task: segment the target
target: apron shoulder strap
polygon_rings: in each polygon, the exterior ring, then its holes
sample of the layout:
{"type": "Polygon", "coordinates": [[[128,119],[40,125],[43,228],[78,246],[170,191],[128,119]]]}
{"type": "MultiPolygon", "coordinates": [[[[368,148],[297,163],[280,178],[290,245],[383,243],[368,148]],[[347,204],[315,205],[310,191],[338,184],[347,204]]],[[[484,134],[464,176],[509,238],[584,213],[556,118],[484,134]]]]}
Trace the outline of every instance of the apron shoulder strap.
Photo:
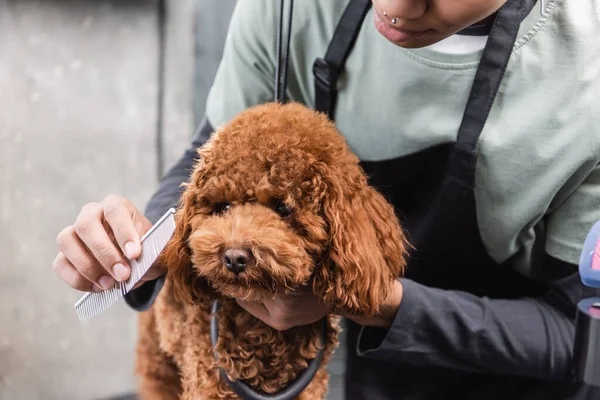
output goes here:
{"type": "Polygon", "coordinates": [[[371,0],[350,0],[337,26],[324,58],[317,58],[313,65],[313,70],[315,85],[315,109],[326,114],[332,119],[337,95],[337,84],[338,78],[343,68],[347,58],[355,43],[363,21],[371,5],[371,0]]]}
{"type": "Polygon", "coordinates": [[[525,19],[535,5],[537,0],[508,0],[500,9],[497,14],[479,64],[472,86],[458,134],[457,145],[465,151],[471,153],[475,151],[478,140],[486,122],[503,78],[511,56],[513,48],[517,39],[521,22],[525,19]]]}

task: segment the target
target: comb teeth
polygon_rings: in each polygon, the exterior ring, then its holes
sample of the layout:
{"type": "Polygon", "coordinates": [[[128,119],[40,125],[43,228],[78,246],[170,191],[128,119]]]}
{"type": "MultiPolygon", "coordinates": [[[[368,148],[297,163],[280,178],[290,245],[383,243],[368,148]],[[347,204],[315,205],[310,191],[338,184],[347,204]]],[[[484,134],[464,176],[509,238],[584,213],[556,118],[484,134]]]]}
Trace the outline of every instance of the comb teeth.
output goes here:
{"type": "Polygon", "coordinates": [[[121,296],[121,290],[120,285],[116,285],[111,289],[109,289],[102,292],[94,293],[88,293],[84,296],[74,305],[79,318],[82,321],[93,318],[104,311],[109,308],[117,302],[121,296]]]}
{"type": "Polygon", "coordinates": [[[173,235],[175,228],[175,220],[172,214],[166,213],[149,232],[145,234],[141,241],[142,243],[142,249],[140,257],[136,260],[130,260],[131,270],[131,275],[129,279],[122,284],[122,291],[125,295],[135,286],[151,267],[173,235]],[[143,240],[150,235],[152,235],[153,240],[143,240]]]}
{"type": "Polygon", "coordinates": [[[150,268],[160,253],[171,238],[175,229],[175,209],[171,208],[141,239],[142,251],[140,257],[136,260],[129,260],[131,268],[131,275],[127,282],[116,283],[114,287],[105,291],[96,293],[88,293],[81,297],[79,301],[74,306],[80,321],[88,320],[98,315],[116,303],[119,299],[130,291],[140,280],[150,268]]]}

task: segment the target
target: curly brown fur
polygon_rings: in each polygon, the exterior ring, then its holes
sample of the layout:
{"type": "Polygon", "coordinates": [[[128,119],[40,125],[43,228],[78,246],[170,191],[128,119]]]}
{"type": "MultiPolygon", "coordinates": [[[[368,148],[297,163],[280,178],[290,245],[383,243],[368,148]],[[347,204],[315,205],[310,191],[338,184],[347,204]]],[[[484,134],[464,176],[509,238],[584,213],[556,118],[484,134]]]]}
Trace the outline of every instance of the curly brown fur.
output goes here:
{"type": "MultiPolygon", "coordinates": [[[[407,244],[392,207],[369,185],[358,161],[332,123],[325,116],[298,104],[267,104],[248,109],[215,133],[206,145],[199,149],[200,159],[182,196],[174,236],[161,256],[160,262],[168,270],[167,281],[154,306],[141,317],[138,353],[138,372],[142,378],[142,393],[148,398],[221,399],[237,398],[219,376],[218,367],[224,368],[231,379],[242,379],[254,389],[267,393],[278,392],[307,367],[307,360],[316,357],[320,343],[320,322],[279,333],[242,309],[233,299],[260,301],[308,284],[333,313],[345,315],[371,315],[377,312],[390,292],[393,282],[404,270],[407,244]],[[224,252],[233,248],[246,249],[250,258],[245,270],[237,274],[224,267],[224,252]],[[222,305],[218,313],[221,333],[216,348],[220,359],[214,361],[209,333],[211,302],[218,298],[222,305]],[[148,367],[161,362],[161,367],[148,367]]],[[[327,390],[326,363],[337,345],[337,318],[330,315],[325,360],[316,377],[299,397],[303,399],[321,399],[327,390]]]]}

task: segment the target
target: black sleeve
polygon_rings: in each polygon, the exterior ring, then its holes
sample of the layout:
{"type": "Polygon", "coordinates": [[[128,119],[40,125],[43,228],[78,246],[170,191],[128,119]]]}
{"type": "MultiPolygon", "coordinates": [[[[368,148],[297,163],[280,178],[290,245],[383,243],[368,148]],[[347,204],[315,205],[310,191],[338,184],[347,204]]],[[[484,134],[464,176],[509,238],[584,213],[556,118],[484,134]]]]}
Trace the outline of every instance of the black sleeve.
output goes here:
{"type": "Polygon", "coordinates": [[[183,191],[181,184],[188,181],[194,164],[197,159],[197,149],[207,141],[214,130],[205,116],[193,137],[191,145],[185,152],[181,159],[169,170],[162,180],[158,189],[151,198],[146,207],[145,211],[145,215],[152,223],[156,223],[169,208],[176,206],[183,191]]]}
{"type": "Polygon", "coordinates": [[[581,283],[576,265],[568,264],[548,256],[548,262],[570,270],[570,275],[549,281],[546,295],[540,298],[500,299],[481,298],[465,292],[443,290],[424,286],[403,278],[404,295],[390,330],[363,327],[358,340],[357,349],[360,355],[392,362],[446,367],[479,373],[517,375],[559,381],[570,380],[573,354],[575,312],[578,301],[594,294],[581,283]]]}
{"type": "MultiPolygon", "coordinates": [[[[213,131],[211,124],[205,117],[194,135],[191,145],[185,152],[181,159],[172,167],[164,177],[161,182],[158,189],[152,197],[146,207],[145,214],[148,219],[153,223],[157,222],[164,213],[171,207],[176,207],[183,190],[181,184],[188,181],[190,175],[194,164],[197,158],[197,149],[207,141],[213,131]]],[[[148,282],[139,288],[130,292],[125,296],[125,300],[129,306],[138,311],[145,311],[152,305],[164,282],[164,276],[153,281],[148,282]]]]}

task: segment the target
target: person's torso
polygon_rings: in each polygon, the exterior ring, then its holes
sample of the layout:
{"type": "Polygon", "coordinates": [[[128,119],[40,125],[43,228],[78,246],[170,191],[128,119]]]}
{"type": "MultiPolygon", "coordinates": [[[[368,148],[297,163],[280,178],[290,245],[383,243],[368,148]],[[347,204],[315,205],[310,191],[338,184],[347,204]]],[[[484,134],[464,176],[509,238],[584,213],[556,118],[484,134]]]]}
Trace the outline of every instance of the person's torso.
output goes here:
{"type": "MultiPolygon", "coordinates": [[[[581,156],[578,145],[572,146],[576,153],[565,158],[563,143],[547,136],[549,129],[538,128],[540,115],[557,105],[549,104],[535,91],[522,91],[524,81],[533,77],[512,77],[512,82],[505,80],[523,60],[514,61],[514,54],[527,43],[521,32],[509,68],[504,75],[486,125],[489,129],[478,138],[477,153],[487,155],[482,159],[478,157],[474,195],[478,200],[471,204],[448,204],[448,213],[475,215],[474,220],[465,222],[463,231],[456,231],[462,238],[449,248],[450,257],[462,254],[454,248],[466,240],[464,263],[458,270],[445,265],[437,269],[431,265],[445,263],[444,255],[431,257],[434,249],[419,252],[411,267],[424,270],[408,276],[422,283],[439,287],[507,298],[541,294],[535,286],[497,267],[501,262],[530,276],[534,257],[543,254],[545,249],[535,246],[543,236],[543,217],[575,167],[580,168],[581,156]],[[520,196],[507,196],[508,189],[515,190],[515,177],[523,177],[520,196]],[[547,161],[564,170],[562,177],[544,167],[547,161]],[[541,105],[537,114],[525,103],[541,105]],[[539,149],[541,139],[554,145],[539,149]],[[510,84],[522,86],[510,93],[510,84]],[[532,182],[554,185],[535,187],[532,182]],[[488,168],[485,175],[480,172],[484,165],[488,168]],[[514,111],[514,121],[506,114],[514,111]],[[511,132],[497,127],[510,126],[511,132]],[[512,149],[512,157],[508,156],[507,149],[512,149]],[[486,271],[479,274],[478,267],[486,271]]],[[[440,193],[433,187],[433,195],[460,201],[461,195],[443,182],[473,81],[481,52],[450,54],[430,49],[394,53],[387,42],[380,46],[369,46],[359,41],[345,66],[333,117],[352,148],[361,160],[373,183],[395,204],[400,215],[407,215],[406,222],[430,226],[431,222],[419,214],[419,200],[427,204],[424,211],[437,215],[439,206],[427,199],[428,185],[440,185],[440,193]],[[390,105],[396,105],[398,113],[390,112],[390,105]],[[352,56],[357,50],[356,63],[352,64],[352,56]],[[369,71],[369,66],[378,69],[379,73],[369,71]],[[364,63],[364,59],[381,61],[364,63]]],[[[565,400],[581,394],[579,385],[543,382],[533,379],[511,376],[481,375],[449,369],[385,363],[357,356],[355,349],[359,327],[348,321],[346,399],[389,399],[392,394],[403,399],[455,398],[470,399],[503,399],[509,397],[565,400]]],[[[379,39],[369,23],[363,25],[362,33],[372,43],[379,39]]],[[[537,25],[530,19],[521,28],[534,29],[537,25]]],[[[305,92],[310,93],[311,77],[306,82],[305,92]]],[[[431,241],[431,234],[426,232],[424,240],[431,241]]],[[[298,101],[311,104],[309,97],[298,101]]]]}
{"type": "MultiPolygon", "coordinates": [[[[600,34],[600,25],[583,24],[570,36],[591,38],[588,43],[576,42],[562,48],[556,37],[566,36],[560,30],[573,29],[573,21],[578,15],[595,9],[591,2],[579,6],[563,1],[550,1],[546,17],[542,18],[537,6],[525,20],[498,94],[478,143],[478,158],[475,193],[478,223],[483,241],[491,257],[499,263],[509,260],[524,275],[530,274],[528,267],[545,252],[538,242],[545,233],[544,216],[563,202],[578,185],[578,176],[585,176],[596,165],[598,143],[590,118],[581,118],[582,109],[592,114],[597,87],[593,46],[594,34],[600,34]]],[[[407,50],[390,43],[377,32],[372,24],[372,9],[367,15],[340,79],[335,114],[336,125],[360,160],[371,162],[383,161],[415,153],[438,145],[455,141],[481,53],[448,54],[428,48],[407,50]]],[[[347,1],[297,3],[294,13],[294,37],[291,54],[288,93],[290,99],[314,107],[314,80],[311,63],[323,56],[347,1]]],[[[393,174],[387,173],[392,178],[388,185],[395,185],[393,174]]],[[[547,246],[561,246],[550,242],[547,246]]],[[[561,247],[557,252],[568,251],[561,247]]],[[[418,176],[419,171],[409,171],[418,176]]]]}

